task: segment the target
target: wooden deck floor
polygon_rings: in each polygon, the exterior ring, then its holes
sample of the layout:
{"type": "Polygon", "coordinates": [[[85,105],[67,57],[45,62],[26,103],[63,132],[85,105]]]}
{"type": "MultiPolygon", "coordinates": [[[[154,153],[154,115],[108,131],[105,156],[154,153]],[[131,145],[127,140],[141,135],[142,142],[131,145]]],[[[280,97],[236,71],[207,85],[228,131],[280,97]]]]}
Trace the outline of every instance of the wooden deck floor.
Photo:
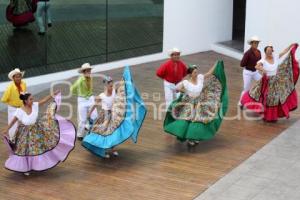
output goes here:
{"type": "MultiPolygon", "coordinates": [[[[25,200],[51,199],[72,200],[76,199],[93,200],[122,199],[139,200],[143,199],[152,200],[160,199],[181,200],[189,200],[195,197],[263,146],[298,119],[300,115],[299,109],[293,112],[289,120],[281,120],[276,123],[265,123],[261,121],[252,121],[240,120],[224,121],[216,137],[210,141],[203,142],[193,149],[188,149],[185,143],[179,143],[172,137],[164,133],[162,129],[162,121],[153,119],[153,108],[149,107],[149,111],[141,131],[138,143],[126,142],[118,147],[120,157],[109,160],[103,160],[93,155],[82,147],[77,140],[75,149],[66,161],[55,168],[46,172],[35,173],[28,177],[0,168],[0,199],[25,200]]],[[[206,52],[188,56],[183,58],[187,63],[200,64],[203,73],[219,58],[224,59],[229,90],[230,104],[228,116],[234,116],[237,112],[236,103],[239,97],[242,86],[241,68],[237,66],[239,61],[211,52],[206,52]]],[[[154,101],[152,94],[159,93],[163,95],[162,81],[155,77],[155,70],[161,62],[155,62],[132,67],[134,79],[141,92],[146,92],[150,94],[146,102],[154,102],[158,105],[161,101],[154,101]]],[[[4,165],[7,156],[5,146],[0,142],[0,165],[4,165]]],[[[116,79],[121,77],[122,69],[106,72],[116,79]]],[[[0,123],[2,127],[6,122],[6,113],[1,112],[0,123]]],[[[99,79],[96,83],[98,93],[102,85],[99,79]]],[[[43,96],[49,92],[45,91],[37,96],[43,96]]],[[[68,101],[75,103],[77,99],[73,98],[68,101]]],[[[71,119],[76,123],[76,115],[71,119]]],[[[63,108],[62,113],[67,112],[63,108]]]]}

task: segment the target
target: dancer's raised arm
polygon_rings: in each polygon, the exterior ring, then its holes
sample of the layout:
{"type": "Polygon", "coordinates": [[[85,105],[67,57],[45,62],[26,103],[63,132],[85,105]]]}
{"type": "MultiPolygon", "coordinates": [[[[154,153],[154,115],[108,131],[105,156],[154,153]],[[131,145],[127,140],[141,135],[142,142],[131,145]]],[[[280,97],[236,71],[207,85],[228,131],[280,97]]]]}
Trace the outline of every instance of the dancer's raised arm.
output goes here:
{"type": "Polygon", "coordinates": [[[40,106],[41,105],[44,105],[46,103],[60,92],[59,90],[55,91],[54,93],[47,96],[42,99],[38,102],[40,106]]]}
{"type": "Polygon", "coordinates": [[[293,46],[297,44],[295,43],[293,43],[290,45],[279,54],[279,58],[280,58],[290,51],[293,46]]]}
{"type": "Polygon", "coordinates": [[[217,65],[218,61],[217,60],[214,64],[206,74],[204,74],[204,78],[208,77],[208,76],[212,75],[217,65]]]}

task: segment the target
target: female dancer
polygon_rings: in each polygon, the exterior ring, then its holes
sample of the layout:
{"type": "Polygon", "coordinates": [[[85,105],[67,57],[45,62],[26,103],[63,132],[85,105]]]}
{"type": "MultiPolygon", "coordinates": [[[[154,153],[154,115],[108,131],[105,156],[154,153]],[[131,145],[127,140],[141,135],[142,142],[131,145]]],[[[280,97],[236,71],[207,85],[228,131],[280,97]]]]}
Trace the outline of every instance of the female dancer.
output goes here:
{"type": "MultiPolygon", "coordinates": [[[[111,78],[106,78],[105,82],[106,84],[106,88],[104,92],[99,95],[96,102],[101,103],[101,111],[99,112],[99,116],[93,123],[88,134],[84,137],[82,145],[95,154],[101,157],[109,158],[110,156],[107,150],[112,149],[112,154],[115,156],[119,156],[118,152],[114,150],[114,147],[122,143],[130,137],[135,142],[137,141],[138,133],[146,114],[146,107],[132,81],[131,75],[129,67],[126,67],[123,74],[123,80],[118,83],[118,86],[115,87],[111,78]]],[[[89,114],[95,109],[94,105],[89,114]]]]}
{"type": "Polygon", "coordinates": [[[35,21],[34,12],[36,11],[37,7],[37,0],[10,0],[10,4],[8,6],[6,10],[6,16],[7,20],[13,24],[13,26],[18,27],[24,26],[31,22],[35,21]]]}
{"type": "MultiPolygon", "coordinates": [[[[35,102],[33,96],[29,93],[22,93],[19,98],[23,101],[24,106],[17,109],[15,116],[10,123],[4,130],[4,134],[7,134],[8,130],[16,123],[18,123],[15,139],[14,141],[9,141],[5,136],[5,140],[10,152],[9,158],[5,161],[5,167],[10,170],[23,173],[28,176],[30,171],[43,171],[54,167],[60,162],[65,160],[70,152],[74,148],[76,137],[76,132],[73,124],[65,119],[55,114],[57,105],[55,102],[50,103],[45,114],[41,117],[38,117],[40,107],[48,102],[52,97],[50,94],[38,102],[35,102]]],[[[56,91],[54,95],[59,94],[56,91]]]]}
{"type": "MultiPolygon", "coordinates": [[[[24,71],[20,71],[20,69],[16,68],[9,73],[8,76],[11,81],[11,82],[6,89],[2,96],[1,101],[6,104],[7,104],[8,110],[8,123],[10,123],[13,118],[17,108],[19,108],[24,105],[22,101],[19,97],[21,93],[26,91],[27,89],[26,84],[24,80],[22,80],[23,77],[25,72],[24,71]]],[[[9,129],[9,139],[13,140],[14,136],[15,132],[16,132],[17,124],[16,124],[9,129]]]]}
{"type": "Polygon", "coordinates": [[[188,69],[189,78],[178,84],[177,89],[183,93],[179,98],[172,103],[168,110],[164,123],[164,129],[166,132],[176,136],[178,140],[183,141],[188,140],[189,145],[193,146],[201,140],[206,140],[210,139],[214,136],[221,124],[223,117],[226,113],[228,105],[228,98],[225,73],[224,72],[223,61],[219,61],[204,75],[198,73],[197,69],[194,65],[188,69]]]}
{"type": "Polygon", "coordinates": [[[299,75],[299,65],[295,57],[295,53],[297,48],[298,48],[298,44],[292,44],[277,56],[274,52],[272,44],[267,46],[264,49],[266,56],[257,63],[256,68],[258,70],[263,74],[263,78],[254,85],[251,90],[244,94],[241,102],[245,107],[263,115],[263,119],[266,121],[275,121],[282,117],[289,118],[289,112],[297,108],[297,94],[295,88],[299,75]],[[282,60],[280,59],[285,58],[282,60]]]}

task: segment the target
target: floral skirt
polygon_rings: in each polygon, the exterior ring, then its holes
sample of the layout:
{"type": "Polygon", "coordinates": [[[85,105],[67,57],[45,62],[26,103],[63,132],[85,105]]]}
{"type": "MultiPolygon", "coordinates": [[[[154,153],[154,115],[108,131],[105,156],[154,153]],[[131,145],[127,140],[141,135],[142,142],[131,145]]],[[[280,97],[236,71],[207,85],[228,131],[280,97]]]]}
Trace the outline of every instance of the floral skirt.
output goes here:
{"type": "Polygon", "coordinates": [[[292,49],[289,54],[279,67],[275,76],[269,76],[264,75],[262,79],[256,82],[254,86],[247,92],[243,96],[241,102],[244,107],[251,110],[263,115],[263,119],[267,121],[275,121],[282,117],[289,118],[289,112],[296,109],[298,104],[297,93],[295,89],[296,84],[299,76],[299,65],[295,57],[295,53],[298,46],[296,44],[292,49]]]}
{"type": "Polygon", "coordinates": [[[164,121],[164,129],[166,132],[176,136],[178,140],[183,141],[187,139],[192,140],[207,140],[213,138],[220,126],[224,115],[226,114],[228,106],[228,96],[227,91],[226,80],[223,63],[222,61],[219,61],[217,65],[213,75],[209,79],[205,80],[204,86],[200,96],[193,98],[186,95],[182,95],[170,105],[164,121]]]}
{"type": "Polygon", "coordinates": [[[41,118],[33,125],[26,126],[21,124],[18,128],[15,139],[15,144],[12,146],[15,154],[21,156],[34,156],[42,154],[48,151],[53,149],[58,143],[59,139],[59,125],[57,120],[53,120],[49,121],[45,118],[41,118]]]}
{"type": "Polygon", "coordinates": [[[93,123],[89,131],[83,140],[82,145],[90,151],[100,157],[104,157],[106,150],[114,147],[122,143],[130,138],[135,142],[137,141],[138,134],[143,122],[146,115],[146,108],[143,101],[132,80],[130,71],[129,67],[126,67],[123,74],[123,78],[117,91],[113,104],[111,112],[102,110],[100,111],[97,119],[93,123]]]}
{"type": "Polygon", "coordinates": [[[60,162],[65,160],[74,147],[76,138],[76,131],[74,125],[69,121],[60,116],[55,114],[56,107],[56,103],[52,102],[48,107],[45,115],[38,119],[36,123],[28,126],[20,124],[17,129],[14,141],[10,141],[6,138],[4,138],[9,150],[9,157],[5,163],[5,167],[10,170],[18,172],[43,171],[54,167],[60,162]]]}

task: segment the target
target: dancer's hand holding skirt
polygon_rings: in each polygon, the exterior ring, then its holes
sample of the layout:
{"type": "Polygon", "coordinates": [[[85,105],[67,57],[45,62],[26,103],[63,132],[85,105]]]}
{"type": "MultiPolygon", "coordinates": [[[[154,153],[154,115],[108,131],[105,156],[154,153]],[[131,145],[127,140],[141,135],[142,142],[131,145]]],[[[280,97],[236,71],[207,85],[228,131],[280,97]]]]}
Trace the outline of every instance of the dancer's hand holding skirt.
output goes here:
{"type": "Polygon", "coordinates": [[[228,106],[228,95],[227,91],[226,78],[224,70],[224,66],[223,61],[218,61],[212,76],[211,76],[204,82],[204,86],[201,92],[200,96],[193,98],[185,94],[181,94],[179,98],[172,103],[168,109],[164,122],[164,131],[175,136],[181,141],[190,140],[200,141],[203,140],[208,140],[214,137],[220,126],[224,116],[226,114],[228,106]]]}

